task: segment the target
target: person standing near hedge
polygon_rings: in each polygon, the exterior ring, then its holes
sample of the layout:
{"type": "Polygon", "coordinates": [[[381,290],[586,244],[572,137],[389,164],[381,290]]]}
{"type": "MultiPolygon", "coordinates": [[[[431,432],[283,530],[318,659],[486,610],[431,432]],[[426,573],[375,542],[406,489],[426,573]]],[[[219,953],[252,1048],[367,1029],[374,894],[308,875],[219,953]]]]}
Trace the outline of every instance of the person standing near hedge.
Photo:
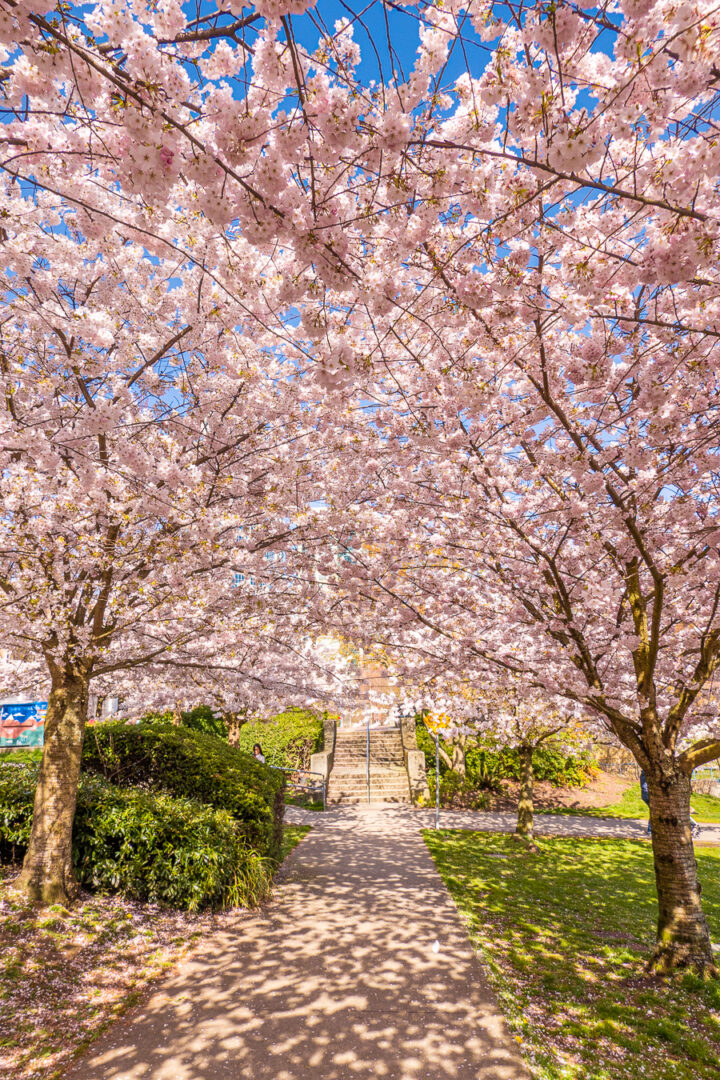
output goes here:
{"type": "Polygon", "coordinates": [[[260,743],[255,743],[253,749],[253,755],[255,759],[265,764],[265,757],[262,750],[260,743]]]}

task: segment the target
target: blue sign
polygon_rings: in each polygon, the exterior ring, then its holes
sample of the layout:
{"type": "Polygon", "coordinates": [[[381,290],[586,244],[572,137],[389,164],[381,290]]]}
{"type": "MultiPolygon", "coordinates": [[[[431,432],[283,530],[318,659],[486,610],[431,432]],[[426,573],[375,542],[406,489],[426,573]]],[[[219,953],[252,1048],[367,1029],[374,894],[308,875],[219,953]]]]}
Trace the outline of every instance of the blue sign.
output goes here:
{"type": "Polygon", "coordinates": [[[43,745],[45,716],[47,707],[47,702],[7,704],[0,706],[0,747],[38,747],[43,745]]]}

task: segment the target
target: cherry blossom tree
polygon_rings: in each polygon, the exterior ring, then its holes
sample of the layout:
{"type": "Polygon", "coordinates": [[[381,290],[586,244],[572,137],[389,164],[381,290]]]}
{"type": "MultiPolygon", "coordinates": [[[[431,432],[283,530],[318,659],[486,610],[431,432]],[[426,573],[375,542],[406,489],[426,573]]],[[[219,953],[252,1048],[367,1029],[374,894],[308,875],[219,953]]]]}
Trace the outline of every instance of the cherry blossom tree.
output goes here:
{"type": "Polygon", "coordinates": [[[280,362],[259,354],[225,318],[221,296],[196,268],[158,262],[117,232],[95,242],[78,234],[76,217],[37,198],[14,210],[4,238],[3,315],[1,328],[3,513],[0,528],[1,642],[10,658],[43,667],[49,688],[45,738],[31,838],[19,884],[34,900],[65,901],[75,888],[71,864],[71,832],[90,681],[183,655],[193,642],[257,619],[262,608],[269,623],[273,603],[280,609],[292,587],[255,590],[233,588],[233,573],[271,574],[266,549],[289,538],[303,509],[301,448],[313,434],[293,399],[280,362]]]}
{"type": "Polygon", "coordinates": [[[689,829],[690,778],[694,767],[720,756],[720,728],[707,694],[719,658],[717,493],[718,171],[714,163],[718,97],[718,14],[709,5],[619,4],[613,13],[569,6],[509,6],[477,28],[493,50],[482,72],[465,71],[437,102],[432,129],[415,130],[403,162],[406,205],[374,231],[377,293],[347,312],[341,341],[364,359],[355,400],[371,417],[363,437],[367,465],[355,488],[366,519],[353,518],[356,567],[348,574],[347,595],[392,609],[385,636],[418,649],[411,622],[436,634],[441,667],[468,671],[474,657],[595,714],[632,752],[649,777],[659,915],[655,970],[687,964],[712,971],[713,961],[689,829]]]}
{"type": "MultiPolygon", "coordinates": [[[[713,965],[689,831],[689,778],[694,767],[720,755],[720,730],[704,704],[720,648],[717,612],[716,364],[718,334],[718,12],[709,3],[623,0],[613,6],[463,3],[393,5],[388,47],[378,51],[371,86],[359,54],[360,13],[328,30],[321,12],[299,1],[212,8],[190,15],[179,5],[125,0],[44,11],[29,0],[0,0],[7,111],[2,166],[21,190],[42,191],[76,208],[79,232],[97,243],[113,230],[156,256],[191,266],[233,313],[220,316],[229,335],[241,328],[271,366],[281,350],[302,378],[328,394],[314,428],[325,439],[313,476],[325,469],[333,540],[363,552],[335,585],[347,613],[375,603],[393,611],[387,631],[415,646],[412,623],[435,635],[451,670],[470,671],[474,657],[595,713],[633,753],[648,774],[659,905],[657,968],[713,965]],[[391,33],[412,20],[417,50],[403,66],[391,33]]],[[[23,202],[4,207],[9,226],[23,202]]],[[[194,300],[206,311],[205,283],[194,300]]]]}
{"type": "Polygon", "coordinates": [[[352,699],[342,662],[306,621],[307,597],[305,590],[289,592],[286,581],[276,577],[255,582],[256,598],[262,600],[255,612],[247,601],[227,607],[221,626],[138,668],[125,669],[97,682],[105,691],[123,695],[119,719],[137,719],[151,712],[163,712],[174,706],[181,712],[202,705],[210,705],[226,724],[230,743],[236,742],[241,725],[256,715],[270,715],[294,708],[334,709],[352,699]],[[273,590],[268,604],[267,590],[273,590]]]}
{"type": "MultiPolygon", "coordinates": [[[[488,696],[484,721],[479,728],[480,734],[491,734],[505,746],[515,749],[518,753],[521,771],[518,798],[516,835],[527,843],[534,841],[534,753],[550,739],[557,746],[576,745],[577,736],[583,729],[584,716],[564,699],[553,699],[547,694],[530,693],[526,687],[523,694],[515,679],[515,685],[506,685],[502,691],[488,696]]],[[[593,729],[585,719],[585,737],[593,729]]]]}

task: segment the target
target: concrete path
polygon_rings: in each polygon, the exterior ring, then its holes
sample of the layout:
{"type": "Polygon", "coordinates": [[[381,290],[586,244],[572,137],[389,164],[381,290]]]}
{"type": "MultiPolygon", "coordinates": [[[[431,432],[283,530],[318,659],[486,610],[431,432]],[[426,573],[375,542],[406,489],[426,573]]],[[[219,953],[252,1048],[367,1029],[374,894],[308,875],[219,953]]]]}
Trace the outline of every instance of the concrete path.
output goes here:
{"type": "MultiPolygon", "coordinates": [[[[648,839],[647,820],[596,817],[587,815],[567,815],[535,814],[534,819],[536,835],[628,839],[648,839]]],[[[493,812],[440,810],[440,828],[514,833],[516,826],[516,814],[508,812],[493,812]]],[[[316,825],[321,817],[326,826],[350,826],[364,807],[340,806],[329,808],[324,814],[295,807],[287,807],[286,823],[316,825]]],[[[419,809],[408,806],[388,805],[381,810],[397,833],[435,827],[435,810],[428,808],[419,809]]],[[[720,845],[720,825],[702,824],[698,844],[720,845]]]]}
{"type": "Polygon", "coordinates": [[[360,808],[307,815],[314,828],[287,860],[274,901],[259,914],[239,917],[232,927],[212,936],[143,1004],[114,1025],[67,1074],[68,1080],[328,1080],[528,1080],[528,1075],[468,940],[464,926],[420,836],[421,818],[393,807],[377,810],[360,808]]]}

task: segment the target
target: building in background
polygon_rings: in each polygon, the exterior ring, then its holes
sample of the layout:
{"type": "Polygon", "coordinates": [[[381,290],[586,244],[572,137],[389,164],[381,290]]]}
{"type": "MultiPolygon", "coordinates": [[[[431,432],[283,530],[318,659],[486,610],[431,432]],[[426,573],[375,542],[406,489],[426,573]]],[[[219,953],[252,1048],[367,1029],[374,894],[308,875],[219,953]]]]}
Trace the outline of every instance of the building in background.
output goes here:
{"type": "Polygon", "coordinates": [[[0,702],[0,748],[29,747],[39,747],[43,745],[45,715],[48,702],[22,700],[7,700],[0,702]]]}

